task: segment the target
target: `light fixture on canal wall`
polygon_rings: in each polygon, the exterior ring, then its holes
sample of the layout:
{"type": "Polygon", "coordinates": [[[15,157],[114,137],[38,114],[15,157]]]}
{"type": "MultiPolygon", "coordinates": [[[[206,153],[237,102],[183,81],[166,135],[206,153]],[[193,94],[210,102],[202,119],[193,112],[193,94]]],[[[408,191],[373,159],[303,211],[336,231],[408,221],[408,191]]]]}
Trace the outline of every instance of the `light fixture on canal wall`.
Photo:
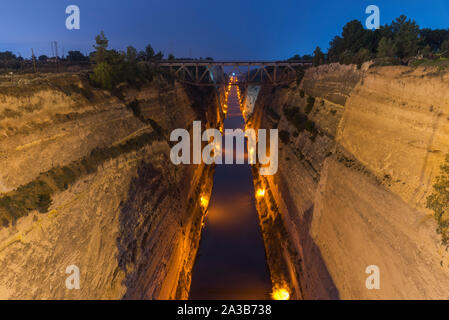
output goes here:
{"type": "Polygon", "coordinates": [[[273,300],[289,300],[290,296],[290,295],[287,289],[283,288],[278,288],[273,291],[272,296],[273,300]]]}
{"type": "Polygon", "coordinates": [[[265,189],[258,189],[256,193],[256,197],[260,198],[263,197],[264,197],[265,193],[265,189]]]}
{"type": "Polygon", "coordinates": [[[209,199],[207,197],[203,196],[201,196],[200,201],[200,205],[205,209],[207,209],[209,203],[209,199]]]}

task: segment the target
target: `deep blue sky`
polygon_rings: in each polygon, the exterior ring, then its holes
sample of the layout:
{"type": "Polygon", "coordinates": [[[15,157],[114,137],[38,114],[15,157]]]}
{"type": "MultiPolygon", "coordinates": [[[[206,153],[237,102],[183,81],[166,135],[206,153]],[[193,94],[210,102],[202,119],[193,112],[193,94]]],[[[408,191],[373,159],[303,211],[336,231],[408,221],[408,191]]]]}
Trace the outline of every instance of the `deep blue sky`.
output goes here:
{"type": "Polygon", "coordinates": [[[76,49],[85,52],[91,51],[95,35],[103,29],[110,41],[110,46],[120,50],[131,44],[141,50],[148,42],[157,50],[183,57],[203,57],[210,56],[216,59],[285,59],[297,53],[302,54],[311,53],[317,45],[326,50],[329,42],[335,35],[340,34],[344,24],[353,19],[359,19],[364,23],[366,18],[365,9],[367,5],[374,4],[380,7],[381,15],[381,24],[389,23],[400,14],[404,14],[416,20],[421,27],[442,28],[449,28],[449,0],[375,0],[371,1],[357,0],[325,0],[321,1],[283,0],[231,0],[225,1],[207,0],[43,0],[0,0],[0,51],[9,50],[27,57],[31,54],[32,47],[37,55],[51,53],[50,41],[56,40],[65,52],[76,49]],[[81,30],[70,31],[65,28],[65,7],[70,4],[77,4],[81,11],[81,30]]]}

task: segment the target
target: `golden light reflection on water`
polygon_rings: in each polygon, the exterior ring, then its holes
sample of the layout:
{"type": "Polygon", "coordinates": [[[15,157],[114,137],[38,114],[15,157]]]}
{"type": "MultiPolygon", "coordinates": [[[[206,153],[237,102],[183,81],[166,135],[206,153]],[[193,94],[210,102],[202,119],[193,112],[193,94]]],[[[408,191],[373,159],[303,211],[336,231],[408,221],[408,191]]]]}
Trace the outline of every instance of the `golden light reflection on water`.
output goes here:
{"type": "MultiPolygon", "coordinates": [[[[202,221],[204,228],[198,255],[192,275],[192,280],[189,299],[270,299],[273,290],[265,258],[263,243],[258,223],[257,212],[255,208],[255,196],[250,167],[247,163],[247,143],[244,144],[244,150],[236,152],[235,142],[232,153],[235,157],[232,165],[225,165],[217,166],[214,176],[214,188],[202,221]],[[235,165],[238,159],[242,161],[246,165],[235,165]]],[[[227,101],[222,104],[222,111],[227,111],[226,118],[219,130],[225,135],[224,129],[244,129],[245,125],[240,109],[241,105],[239,88],[235,85],[229,85],[225,93],[227,101]]],[[[223,137],[222,144],[216,144],[213,151],[219,153],[221,148],[223,163],[226,150],[226,144],[223,137]]]]}
{"type": "Polygon", "coordinates": [[[210,209],[209,214],[207,218],[207,224],[211,224],[216,225],[223,228],[228,228],[232,224],[238,224],[245,223],[247,217],[244,213],[251,209],[252,205],[252,200],[250,195],[242,195],[237,198],[233,197],[232,201],[228,201],[225,197],[222,201],[215,201],[213,206],[210,209]],[[241,219],[236,219],[236,215],[240,215],[241,219]]]}

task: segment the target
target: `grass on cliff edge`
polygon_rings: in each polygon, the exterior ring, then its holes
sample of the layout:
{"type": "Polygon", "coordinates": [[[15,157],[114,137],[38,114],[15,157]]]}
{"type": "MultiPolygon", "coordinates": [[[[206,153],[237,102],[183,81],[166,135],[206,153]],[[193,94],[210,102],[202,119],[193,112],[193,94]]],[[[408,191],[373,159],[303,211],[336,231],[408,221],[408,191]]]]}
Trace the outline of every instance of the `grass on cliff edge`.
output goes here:
{"type": "Polygon", "coordinates": [[[435,218],[438,224],[437,233],[441,235],[442,244],[449,247],[449,154],[447,154],[444,163],[441,167],[441,174],[436,178],[436,182],[433,186],[433,192],[427,199],[427,208],[432,209],[434,213],[435,218]]]}
{"type": "Polygon", "coordinates": [[[0,197],[0,222],[2,226],[7,227],[19,218],[28,215],[32,210],[37,210],[41,213],[46,213],[52,203],[52,196],[55,192],[66,190],[68,186],[78,180],[81,176],[96,172],[99,165],[111,159],[116,158],[123,154],[138,150],[162,137],[157,131],[143,134],[118,145],[109,147],[93,149],[90,154],[63,167],[55,167],[48,171],[40,174],[36,179],[0,197]]]}

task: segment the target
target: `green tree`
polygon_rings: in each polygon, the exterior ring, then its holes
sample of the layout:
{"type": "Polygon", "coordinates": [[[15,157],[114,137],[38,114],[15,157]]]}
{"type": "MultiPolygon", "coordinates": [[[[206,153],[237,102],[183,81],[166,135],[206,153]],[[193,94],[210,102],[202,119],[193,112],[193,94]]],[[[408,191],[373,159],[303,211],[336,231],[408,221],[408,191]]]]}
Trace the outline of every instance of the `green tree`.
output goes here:
{"type": "Polygon", "coordinates": [[[109,43],[109,42],[104,33],[104,31],[101,31],[99,35],[96,36],[95,40],[96,44],[93,46],[95,50],[94,61],[94,62],[98,64],[106,61],[107,57],[107,50],[109,43]]]}
{"type": "Polygon", "coordinates": [[[363,26],[359,20],[352,20],[343,27],[342,36],[345,47],[345,49],[349,49],[353,52],[359,51],[357,50],[363,46],[363,41],[365,37],[366,31],[363,26]]]}
{"type": "Polygon", "coordinates": [[[289,60],[301,60],[301,56],[297,54],[294,55],[294,56],[288,59],[289,60]]]}
{"type": "Polygon", "coordinates": [[[328,60],[331,62],[338,62],[340,58],[341,55],[344,51],[343,39],[339,36],[335,36],[330,43],[330,46],[328,50],[328,60]]]}
{"type": "Polygon", "coordinates": [[[420,34],[419,36],[422,48],[428,45],[431,47],[432,52],[434,52],[439,51],[441,47],[443,42],[448,39],[449,39],[449,30],[445,29],[438,29],[434,30],[427,28],[425,28],[420,30],[420,34]]]}
{"type": "Polygon", "coordinates": [[[317,46],[314,52],[313,61],[313,65],[316,66],[324,64],[325,60],[325,58],[324,54],[321,49],[321,48],[317,46]]]}
{"type": "Polygon", "coordinates": [[[340,54],[338,62],[341,64],[350,64],[354,63],[354,59],[355,53],[354,53],[349,50],[345,50],[344,52],[340,54]]]}
{"type": "Polygon", "coordinates": [[[443,56],[448,57],[449,55],[449,39],[446,40],[442,43],[441,48],[440,50],[443,56]]]}
{"type": "Polygon", "coordinates": [[[372,58],[371,53],[371,51],[365,48],[361,48],[356,54],[354,58],[354,63],[358,65],[359,68],[364,62],[368,61],[372,58]]]}
{"type": "Polygon", "coordinates": [[[407,19],[406,15],[402,15],[393,21],[391,26],[394,36],[394,41],[397,48],[397,53],[398,57],[402,59],[414,56],[416,55],[419,47],[419,27],[414,20],[407,19]]]}
{"type": "Polygon", "coordinates": [[[308,60],[307,61],[313,60],[313,58],[310,54],[306,54],[302,56],[303,61],[304,60],[308,60]]]}
{"type": "Polygon", "coordinates": [[[137,60],[138,54],[136,49],[132,46],[128,46],[127,49],[126,53],[126,57],[127,61],[134,62],[138,61],[137,60]]]}
{"type": "Polygon", "coordinates": [[[149,44],[148,44],[145,49],[146,59],[148,61],[152,60],[154,58],[155,52],[151,45],[149,44]]]}
{"type": "Polygon", "coordinates": [[[328,60],[332,62],[338,61],[341,63],[347,64],[354,63],[355,56],[362,48],[366,48],[371,52],[375,51],[378,35],[380,31],[375,32],[364,28],[361,22],[357,20],[352,20],[344,26],[341,36],[334,37],[330,44],[328,52],[328,60]]]}
{"type": "Polygon", "coordinates": [[[154,60],[159,60],[163,59],[164,54],[160,51],[158,53],[154,55],[154,60]]]}
{"type": "Polygon", "coordinates": [[[146,52],[142,50],[140,51],[139,51],[137,55],[137,59],[140,61],[145,61],[146,59],[146,52]]]}
{"type": "Polygon", "coordinates": [[[421,51],[422,55],[425,57],[430,57],[432,53],[432,50],[430,45],[426,45],[421,51]]]}
{"type": "Polygon", "coordinates": [[[169,53],[168,56],[168,60],[174,60],[175,58],[175,56],[173,54],[169,53]]]}
{"type": "Polygon", "coordinates": [[[103,31],[95,39],[96,44],[94,46],[95,50],[94,61],[96,65],[93,73],[90,77],[93,84],[105,89],[112,90],[120,82],[126,80],[129,73],[125,53],[120,53],[115,50],[108,50],[108,41],[103,31]]]}
{"type": "Polygon", "coordinates": [[[79,51],[69,51],[67,56],[67,60],[72,61],[85,61],[89,59],[85,56],[79,51]]]}
{"type": "Polygon", "coordinates": [[[114,77],[114,73],[112,68],[109,64],[105,62],[100,62],[94,69],[94,71],[90,78],[94,85],[96,85],[104,89],[111,90],[113,89],[115,82],[114,77]]]}
{"type": "Polygon", "coordinates": [[[379,42],[379,44],[377,50],[377,57],[380,58],[391,58],[396,56],[397,49],[395,44],[393,40],[390,38],[383,37],[379,42]]]}
{"type": "Polygon", "coordinates": [[[6,61],[15,60],[17,59],[16,55],[15,55],[10,51],[3,51],[5,52],[0,52],[0,61],[6,61]]]}

